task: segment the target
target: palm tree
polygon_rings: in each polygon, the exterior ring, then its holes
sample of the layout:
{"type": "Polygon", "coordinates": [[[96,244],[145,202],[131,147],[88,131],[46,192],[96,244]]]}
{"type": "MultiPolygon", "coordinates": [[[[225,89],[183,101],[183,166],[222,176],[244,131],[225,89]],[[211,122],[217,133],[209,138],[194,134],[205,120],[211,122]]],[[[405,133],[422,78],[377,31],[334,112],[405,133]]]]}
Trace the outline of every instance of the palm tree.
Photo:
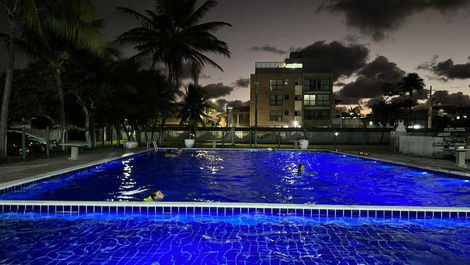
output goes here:
{"type": "Polygon", "coordinates": [[[217,5],[216,0],[207,0],[200,7],[196,8],[196,4],[197,0],[155,0],[155,10],[145,10],[145,14],[140,13],[131,9],[119,6],[118,10],[125,14],[133,16],[140,25],[123,33],[118,37],[117,41],[122,44],[131,44],[138,52],[132,59],[151,60],[153,69],[156,63],[164,63],[168,71],[168,81],[178,90],[183,65],[187,64],[191,66],[194,81],[197,85],[197,72],[207,64],[214,66],[222,71],[222,68],[215,62],[204,54],[209,53],[221,54],[229,57],[230,53],[226,43],[216,38],[213,33],[223,27],[232,25],[220,21],[199,23],[209,10],[217,5]]]}
{"type": "Polygon", "coordinates": [[[210,101],[204,88],[198,85],[190,84],[187,88],[183,97],[183,101],[181,103],[181,108],[179,116],[181,120],[180,123],[182,125],[187,122],[188,128],[189,137],[191,137],[191,129],[195,129],[197,125],[205,125],[204,118],[209,116],[207,113],[215,108],[214,104],[210,101]]]}
{"type": "Polygon", "coordinates": [[[95,21],[93,16],[89,17],[83,17],[78,9],[76,18],[82,22],[77,25],[76,31],[81,37],[94,42],[95,46],[91,48],[84,46],[80,39],[70,40],[64,38],[56,34],[50,30],[45,29],[40,33],[31,29],[25,32],[25,40],[17,42],[21,48],[32,57],[46,62],[54,79],[59,102],[59,120],[61,128],[61,133],[60,138],[63,142],[66,128],[65,106],[64,99],[64,91],[62,79],[62,75],[64,70],[64,66],[70,61],[71,53],[78,49],[84,49],[88,51],[93,55],[103,55],[105,51],[105,41],[100,31],[101,21],[95,21]]]}
{"type": "Polygon", "coordinates": [[[77,14],[81,14],[82,18],[94,15],[91,1],[87,0],[81,1],[57,0],[0,0],[0,10],[5,11],[8,17],[9,25],[9,31],[6,37],[8,54],[4,93],[3,94],[0,118],[0,159],[6,158],[6,140],[8,117],[8,110],[10,98],[12,90],[13,77],[13,73],[15,65],[15,58],[17,34],[17,23],[20,22],[24,27],[36,31],[39,35],[46,29],[66,39],[77,41],[84,47],[92,49],[96,47],[96,43],[85,38],[77,28],[83,21],[77,18],[77,14]]]}
{"type": "Polygon", "coordinates": [[[423,79],[419,77],[420,76],[416,73],[410,73],[408,74],[402,78],[401,82],[398,83],[398,87],[403,93],[404,94],[408,94],[408,95],[411,100],[414,91],[421,91],[423,90],[425,85],[423,79]]]}

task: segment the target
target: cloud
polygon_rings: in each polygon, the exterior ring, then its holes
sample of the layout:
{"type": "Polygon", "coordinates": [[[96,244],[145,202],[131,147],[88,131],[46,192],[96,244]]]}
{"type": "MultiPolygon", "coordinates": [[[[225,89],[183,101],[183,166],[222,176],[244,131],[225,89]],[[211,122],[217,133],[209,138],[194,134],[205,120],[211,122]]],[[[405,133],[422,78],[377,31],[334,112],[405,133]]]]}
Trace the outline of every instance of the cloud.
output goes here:
{"type": "Polygon", "coordinates": [[[328,43],[324,41],[318,41],[310,45],[291,53],[289,58],[329,58],[331,61],[331,66],[335,80],[341,76],[347,77],[366,65],[369,54],[369,49],[363,45],[359,44],[346,44],[336,41],[328,43]]]}
{"type": "Polygon", "coordinates": [[[280,49],[274,46],[272,46],[268,44],[267,44],[263,46],[253,46],[248,49],[255,51],[260,51],[269,52],[282,55],[287,53],[287,51],[280,49]]]}
{"type": "Polygon", "coordinates": [[[465,95],[461,92],[460,92],[449,94],[449,92],[440,90],[441,91],[436,91],[433,95],[433,100],[434,98],[436,104],[448,105],[457,106],[470,106],[470,97],[469,95],[465,95]]]}
{"type": "Polygon", "coordinates": [[[338,87],[342,87],[346,85],[346,83],[342,82],[338,82],[334,83],[334,86],[338,87]]]}
{"type": "Polygon", "coordinates": [[[405,71],[399,68],[396,63],[389,61],[385,56],[378,56],[371,62],[366,65],[357,72],[358,76],[356,80],[343,86],[340,90],[335,93],[336,98],[342,101],[341,104],[359,104],[361,100],[365,98],[368,99],[378,97],[383,95],[382,87],[386,83],[398,83],[405,74],[405,71]]]}
{"type": "Polygon", "coordinates": [[[245,87],[243,88],[249,87],[250,83],[250,79],[248,78],[241,78],[239,79],[234,82],[234,86],[239,87],[245,87]]]}
{"type": "Polygon", "coordinates": [[[381,80],[375,78],[371,78],[360,76],[355,81],[348,84],[343,87],[340,91],[336,92],[336,98],[341,100],[340,104],[359,104],[361,99],[366,98],[372,98],[380,96],[383,94],[382,89],[384,82],[381,80]]]}
{"type": "Polygon", "coordinates": [[[445,16],[451,12],[470,5],[470,1],[466,0],[413,0],[409,1],[405,0],[332,0],[327,0],[319,7],[318,11],[326,11],[332,13],[340,13],[344,14],[346,24],[350,27],[355,28],[365,35],[372,37],[373,40],[380,41],[387,37],[387,34],[398,29],[412,16],[417,13],[427,10],[431,10],[436,11],[445,16]]]}
{"type": "Polygon", "coordinates": [[[470,62],[463,64],[454,64],[454,61],[450,58],[444,61],[437,62],[437,56],[434,56],[431,60],[420,65],[416,68],[418,69],[431,71],[435,75],[437,76],[439,80],[446,81],[450,79],[466,79],[470,78],[470,62]]]}
{"type": "Polygon", "coordinates": [[[230,86],[225,85],[222,83],[212,83],[214,84],[210,84],[203,87],[207,92],[207,95],[211,98],[218,98],[229,95],[233,90],[234,88],[230,86]]]}
{"type": "Polygon", "coordinates": [[[371,78],[375,78],[387,82],[397,82],[405,75],[405,71],[399,68],[396,63],[389,61],[386,57],[382,56],[378,56],[375,60],[369,63],[358,72],[358,74],[371,78]]]}
{"type": "Polygon", "coordinates": [[[216,110],[219,112],[224,112],[226,111],[226,107],[233,107],[233,108],[245,106],[249,106],[249,101],[244,102],[240,100],[227,101],[226,99],[218,99],[217,101],[217,105],[216,110]]]}

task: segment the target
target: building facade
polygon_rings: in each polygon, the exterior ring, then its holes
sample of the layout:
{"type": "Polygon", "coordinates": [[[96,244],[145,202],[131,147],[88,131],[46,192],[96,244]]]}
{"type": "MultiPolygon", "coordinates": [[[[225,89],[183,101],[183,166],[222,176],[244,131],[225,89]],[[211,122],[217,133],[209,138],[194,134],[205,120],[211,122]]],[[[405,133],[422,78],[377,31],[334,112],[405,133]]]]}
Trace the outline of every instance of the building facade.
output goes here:
{"type": "Polygon", "coordinates": [[[284,62],[257,62],[255,68],[255,73],[251,75],[250,92],[250,126],[269,127],[331,127],[332,123],[334,105],[333,100],[333,86],[332,82],[333,76],[330,70],[330,61],[323,59],[293,59],[289,58],[284,62]]]}

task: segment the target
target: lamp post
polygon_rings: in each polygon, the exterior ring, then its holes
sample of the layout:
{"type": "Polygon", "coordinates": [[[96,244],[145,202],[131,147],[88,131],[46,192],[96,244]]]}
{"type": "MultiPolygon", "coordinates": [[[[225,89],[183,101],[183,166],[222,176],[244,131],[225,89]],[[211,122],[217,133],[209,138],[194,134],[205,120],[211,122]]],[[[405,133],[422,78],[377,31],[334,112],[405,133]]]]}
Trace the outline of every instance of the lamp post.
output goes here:
{"type": "Polygon", "coordinates": [[[433,106],[432,101],[432,86],[430,86],[430,89],[428,103],[428,124],[427,128],[430,129],[432,128],[432,104],[433,106]]]}
{"type": "Polygon", "coordinates": [[[339,132],[335,131],[334,134],[334,143],[335,151],[337,151],[337,136],[339,136],[339,132]]]}

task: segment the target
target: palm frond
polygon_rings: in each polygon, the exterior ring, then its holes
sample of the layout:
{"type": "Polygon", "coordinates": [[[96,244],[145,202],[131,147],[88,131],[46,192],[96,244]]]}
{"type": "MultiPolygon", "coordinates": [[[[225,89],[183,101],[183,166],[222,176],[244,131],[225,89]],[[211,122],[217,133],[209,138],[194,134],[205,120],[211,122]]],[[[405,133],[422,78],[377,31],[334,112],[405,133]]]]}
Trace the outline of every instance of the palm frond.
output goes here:
{"type": "Polygon", "coordinates": [[[216,6],[217,6],[218,3],[214,0],[208,0],[200,6],[187,20],[187,25],[192,25],[198,22],[206,15],[208,11],[216,6]]]}

